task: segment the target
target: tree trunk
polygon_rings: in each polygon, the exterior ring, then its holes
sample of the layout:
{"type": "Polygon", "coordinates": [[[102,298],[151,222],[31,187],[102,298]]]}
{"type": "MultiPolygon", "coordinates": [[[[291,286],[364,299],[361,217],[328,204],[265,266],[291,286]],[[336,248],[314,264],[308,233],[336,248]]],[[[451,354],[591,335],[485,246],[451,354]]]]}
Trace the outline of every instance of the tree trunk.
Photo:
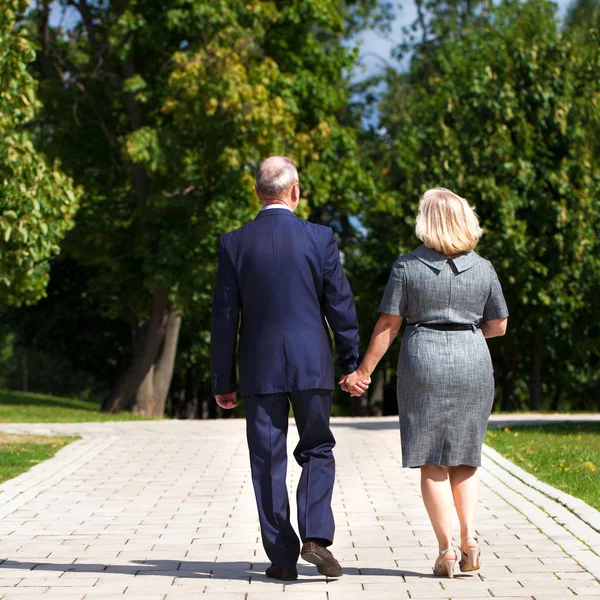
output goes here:
{"type": "Polygon", "coordinates": [[[552,402],[551,409],[554,412],[558,412],[559,410],[562,395],[561,391],[561,387],[558,383],[552,402]]]}
{"type": "Polygon", "coordinates": [[[173,373],[179,334],[182,319],[180,314],[174,306],[169,309],[166,323],[162,350],[156,363],[151,364],[146,374],[136,393],[136,401],[131,412],[140,415],[159,418],[164,416],[166,403],[173,373]]]}
{"type": "Polygon", "coordinates": [[[198,414],[197,394],[195,390],[194,372],[192,368],[188,366],[183,374],[180,372],[175,372],[170,388],[169,393],[172,400],[172,407],[171,416],[178,419],[184,419],[205,418],[198,414]]]}
{"type": "Polygon", "coordinates": [[[156,408],[157,414],[154,416],[161,416],[164,412],[167,398],[172,378],[182,320],[180,312],[173,306],[169,309],[162,352],[155,369],[154,382],[158,404],[156,408]]]}
{"type": "Polygon", "coordinates": [[[538,334],[535,331],[530,334],[530,410],[537,411],[541,410],[541,347],[538,334]]]}
{"type": "Polygon", "coordinates": [[[23,379],[22,388],[24,392],[29,392],[29,380],[28,357],[28,353],[27,348],[25,348],[23,354],[22,366],[23,374],[23,379]]]}
{"type": "Polygon", "coordinates": [[[156,391],[154,383],[155,371],[155,365],[152,364],[137,390],[135,396],[135,404],[132,409],[132,413],[141,416],[155,416],[157,401],[156,391]]]}
{"type": "Polygon", "coordinates": [[[370,416],[382,416],[383,412],[384,394],[385,381],[384,372],[381,367],[374,375],[374,383],[370,399],[370,416]]]}
{"type": "Polygon", "coordinates": [[[134,353],[131,365],[119,379],[102,404],[102,410],[113,413],[128,409],[132,404],[138,389],[154,363],[165,334],[167,322],[168,293],[165,288],[157,287],[153,293],[151,314],[149,318],[140,329],[140,334],[134,348],[134,353]]]}
{"type": "Polygon", "coordinates": [[[215,400],[210,387],[210,384],[202,387],[206,388],[202,390],[203,398],[205,398],[208,405],[208,419],[216,419],[218,414],[218,407],[215,400]]]}
{"type": "Polygon", "coordinates": [[[170,408],[170,412],[167,408],[167,414],[169,417],[178,419],[182,418],[183,412],[183,408],[185,404],[186,391],[184,385],[180,372],[175,371],[172,380],[169,392],[169,395],[171,399],[170,408]]]}
{"type": "Polygon", "coordinates": [[[369,415],[369,400],[368,391],[359,396],[351,397],[351,407],[352,416],[359,416],[363,417],[369,415]]]}
{"type": "Polygon", "coordinates": [[[505,347],[507,352],[506,369],[503,380],[502,391],[502,403],[501,407],[503,411],[516,411],[519,407],[517,404],[515,393],[515,388],[518,362],[517,357],[517,350],[514,338],[511,337],[505,347]]]}
{"type": "Polygon", "coordinates": [[[206,419],[207,415],[203,414],[203,407],[199,405],[199,396],[195,387],[194,370],[189,366],[186,371],[185,385],[186,401],[186,419],[192,419],[197,418],[206,419]]]}
{"type": "Polygon", "coordinates": [[[383,366],[384,378],[384,392],[383,415],[386,416],[398,415],[397,377],[395,368],[391,368],[388,361],[386,361],[383,366]]]}

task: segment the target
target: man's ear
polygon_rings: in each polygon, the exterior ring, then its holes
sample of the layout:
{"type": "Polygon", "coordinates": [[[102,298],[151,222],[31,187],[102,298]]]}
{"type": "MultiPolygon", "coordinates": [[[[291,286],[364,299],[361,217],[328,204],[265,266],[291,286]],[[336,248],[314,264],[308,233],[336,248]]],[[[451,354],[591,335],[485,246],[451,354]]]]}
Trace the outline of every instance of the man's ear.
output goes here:
{"type": "Polygon", "coordinates": [[[298,202],[300,197],[300,192],[299,183],[295,183],[292,189],[292,198],[293,202],[298,202]]]}

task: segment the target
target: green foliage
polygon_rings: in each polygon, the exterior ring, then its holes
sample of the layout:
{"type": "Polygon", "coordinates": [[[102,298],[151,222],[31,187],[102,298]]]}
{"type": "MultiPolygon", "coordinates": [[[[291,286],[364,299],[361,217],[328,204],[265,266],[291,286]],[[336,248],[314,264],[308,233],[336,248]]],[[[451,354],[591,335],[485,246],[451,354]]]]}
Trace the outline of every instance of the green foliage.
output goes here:
{"type": "Polygon", "coordinates": [[[26,129],[40,107],[36,99],[36,83],[26,68],[36,56],[31,43],[22,30],[15,28],[16,12],[25,10],[27,3],[21,0],[7,0],[0,14],[0,293],[4,304],[33,303],[44,295],[48,280],[49,260],[59,252],[59,245],[67,231],[72,227],[79,194],[73,186],[71,179],[61,172],[57,163],[49,167],[43,155],[37,152],[26,129]]]}
{"type": "Polygon", "coordinates": [[[548,424],[532,427],[506,428],[502,430],[489,429],[484,442],[489,445],[524,469],[530,472],[543,481],[583,500],[595,508],[600,510],[600,478],[597,471],[600,467],[600,423],[566,423],[562,424],[548,424]]]}
{"type": "Polygon", "coordinates": [[[492,342],[497,366],[498,383],[507,399],[507,408],[515,408],[527,399],[527,371],[535,369],[536,351],[534,341],[538,339],[545,377],[543,391],[556,409],[566,400],[591,409],[600,380],[590,372],[600,359],[597,337],[598,282],[600,278],[599,244],[600,172],[597,141],[600,130],[599,32],[590,31],[584,41],[573,43],[570,35],[559,28],[553,4],[541,0],[520,3],[505,1],[462,35],[441,39],[426,57],[417,55],[407,75],[389,75],[389,91],[381,104],[381,121],[385,132],[381,145],[372,151],[386,191],[367,212],[364,223],[371,232],[366,242],[367,257],[358,262],[366,275],[373,272],[375,297],[381,290],[395,251],[407,251],[419,243],[412,234],[418,198],[426,188],[442,185],[454,190],[475,204],[486,231],[479,252],[495,264],[504,287],[511,315],[508,338],[492,342]]]}
{"type": "MultiPolygon", "coordinates": [[[[49,340],[62,328],[77,342],[70,348],[58,344],[56,354],[73,369],[95,374],[106,384],[127,360],[130,335],[148,314],[149,299],[156,286],[166,286],[184,315],[176,377],[179,385],[209,395],[208,330],[218,235],[250,220],[259,208],[253,192],[253,171],[261,157],[284,152],[298,162],[304,199],[302,214],[337,229],[358,305],[365,346],[393,259],[419,244],[413,233],[418,197],[428,186],[447,185],[476,205],[486,231],[479,252],[495,263],[512,310],[508,337],[491,342],[502,409],[524,408],[532,387],[541,388],[548,408],[594,408],[600,388],[600,265],[598,247],[600,95],[598,34],[587,15],[595,11],[593,0],[577,2],[564,29],[558,22],[553,5],[545,0],[490,2],[419,0],[417,19],[398,49],[413,54],[409,73],[387,71],[387,90],[380,105],[381,130],[361,131],[359,110],[349,105],[351,89],[347,78],[357,57],[347,37],[367,25],[384,25],[388,2],[331,0],[237,1],[175,0],[164,5],[148,0],[125,4],[78,1],[79,19],[69,31],[47,27],[49,3],[41,2],[23,21],[40,46],[35,67],[43,109],[36,106],[33,81],[25,68],[33,55],[22,30],[7,26],[15,16],[1,16],[2,81],[14,81],[0,97],[0,130],[25,157],[13,154],[5,140],[0,165],[13,206],[0,212],[0,282],[11,280],[10,302],[37,299],[47,280],[47,262],[70,224],[77,198],[70,181],[35,154],[31,139],[85,188],[76,224],[62,245],[77,274],[75,284],[59,281],[57,294],[37,310],[22,312],[19,327],[4,329],[2,349],[5,364],[13,364],[17,353],[38,339],[40,357],[54,352],[49,340]],[[95,347],[78,360],[75,347],[95,347]],[[78,320],[90,335],[76,334],[78,320]]],[[[383,372],[393,402],[395,350],[389,351],[383,372]]],[[[61,280],[62,260],[52,271],[61,280]]]]}
{"type": "Polygon", "coordinates": [[[131,338],[131,323],[111,320],[103,316],[101,303],[87,291],[90,274],[87,270],[63,255],[52,261],[50,280],[45,298],[34,305],[18,308],[8,307],[0,308],[0,388],[19,389],[66,397],[75,396],[80,399],[100,401],[109,391],[115,368],[127,354],[131,338]]]}
{"type": "Polygon", "coordinates": [[[566,20],[567,24],[572,28],[583,28],[587,29],[592,28],[598,29],[600,26],[600,0],[573,0],[570,5],[567,13],[566,20]]]}
{"type": "Polygon", "coordinates": [[[442,44],[451,39],[455,39],[469,35],[472,30],[489,19],[494,4],[488,0],[415,0],[416,15],[414,20],[410,25],[403,28],[403,38],[395,50],[396,56],[402,57],[412,53],[412,61],[426,61],[436,50],[442,44]]]}
{"type": "Polygon", "coordinates": [[[217,236],[252,219],[259,207],[253,191],[253,172],[259,161],[268,155],[286,153],[298,162],[305,201],[302,214],[319,213],[329,222],[329,207],[335,205],[336,215],[356,212],[363,198],[372,192],[372,185],[360,162],[354,119],[346,111],[350,93],[347,77],[357,54],[346,42],[347,34],[382,18],[374,0],[288,0],[283,2],[176,0],[165,7],[151,0],[140,0],[119,10],[116,3],[79,2],[80,19],[69,32],[51,28],[49,37],[42,34],[49,15],[41,3],[26,21],[42,45],[36,64],[45,111],[36,131],[38,140],[86,190],[75,228],[64,245],[70,257],[89,270],[88,291],[112,319],[132,324],[147,316],[150,296],[155,286],[165,286],[184,314],[181,366],[196,364],[201,378],[208,369],[208,325],[215,273],[217,236]]]}

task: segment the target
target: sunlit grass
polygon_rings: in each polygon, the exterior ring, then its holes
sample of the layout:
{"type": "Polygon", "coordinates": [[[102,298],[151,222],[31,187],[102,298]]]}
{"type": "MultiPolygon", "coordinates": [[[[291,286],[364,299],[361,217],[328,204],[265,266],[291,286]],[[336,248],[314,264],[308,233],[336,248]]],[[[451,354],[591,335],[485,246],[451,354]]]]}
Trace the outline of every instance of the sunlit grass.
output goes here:
{"type": "Polygon", "coordinates": [[[74,422],[107,421],[139,420],[142,418],[126,412],[118,414],[109,414],[101,412],[99,404],[82,400],[58,397],[47,395],[4,390],[0,392],[0,421],[5,423],[12,422],[74,422]]]}
{"type": "Polygon", "coordinates": [[[520,426],[516,428],[489,429],[486,436],[486,443],[507,458],[545,482],[567,493],[580,498],[595,508],[600,510],[600,423],[566,423],[531,426],[520,426]]]}
{"type": "Polygon", "coordinates": [[[73,437],[52,437],[40,436],[0,434],[0,483],[12,478],[26,471],[35,465],[54,456],[61,448],[79,438],[73,437]]]}

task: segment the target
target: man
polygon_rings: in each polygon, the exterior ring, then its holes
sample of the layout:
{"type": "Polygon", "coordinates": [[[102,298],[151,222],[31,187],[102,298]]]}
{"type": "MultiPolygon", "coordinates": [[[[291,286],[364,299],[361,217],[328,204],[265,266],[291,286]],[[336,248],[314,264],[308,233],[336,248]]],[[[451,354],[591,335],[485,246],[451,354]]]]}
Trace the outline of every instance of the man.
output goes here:
{"type": "MultiPolygon", "coordinates": [[[[320,573],[330,577],[342,576],[341,567],[328,549],[334,538],[334,521],[331,505],[335,468],[332,450],[335,444],[329,423],[334,374],[331,340],[328,327],[333,331],[340,369],[343,374],[354,372],[358,366],[358,325],[352,292],[340,264],[338,248],[331,229],[301,220],[294,215],[300,196],[298,175],[295,165],[289,158],[276,156],[264,160],[257,169],[255,190],[263,208],[254,221],[221,237],[219,252],[219,263],[212,315],[212,345],[213,391],[220,407],[230,409],[236,406],[236,349],[240,311],[239,347],[240,391],[244,399],[252,476],[258,508],[263,545],[272,564],[266,571],[266,576],[285,581],[297,579],[297,556],[315,565],[320,573]],[[287,456],[286,447],[289,401],[292,405],[300,439],[293,455],[302,469],[297,492],[298,518],[302,549],[291,523],[286,481],[287,456]]],[[[365,381],[360,389],[369,387],[365,381]]]]}

